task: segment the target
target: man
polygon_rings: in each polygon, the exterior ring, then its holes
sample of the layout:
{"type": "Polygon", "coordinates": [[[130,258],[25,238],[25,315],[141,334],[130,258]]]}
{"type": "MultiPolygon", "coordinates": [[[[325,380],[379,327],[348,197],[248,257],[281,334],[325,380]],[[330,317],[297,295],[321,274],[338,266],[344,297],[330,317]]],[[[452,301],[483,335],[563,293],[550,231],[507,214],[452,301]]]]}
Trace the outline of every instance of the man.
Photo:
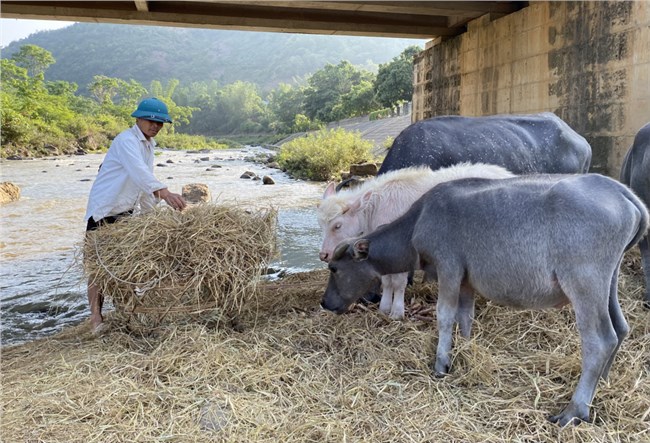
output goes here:
{"type": "MultiPolygon", "coordinates": [[[[165,123],[172,123],[166,104],[156,98],[143,99],[131,116],[136,118],[135,125],[119,134],[113,141],[99,170],[98,175],[91,189],[85,217],[87,221],[86,231],[92,231],[106,224],[114,223],[119,218],[152,209],[160,200],[164,200],[168,205],[177,210],[185,209],[186,203],[181,195],[170,192],[165,185],[156,179],[153,173],[154,149],[156,145],[154,139],[165,123]]],[[[102,316],[103,296],[93,282],[89,281],[88,290],[91,330],[98,335],[105,329],[102,316]]]]}

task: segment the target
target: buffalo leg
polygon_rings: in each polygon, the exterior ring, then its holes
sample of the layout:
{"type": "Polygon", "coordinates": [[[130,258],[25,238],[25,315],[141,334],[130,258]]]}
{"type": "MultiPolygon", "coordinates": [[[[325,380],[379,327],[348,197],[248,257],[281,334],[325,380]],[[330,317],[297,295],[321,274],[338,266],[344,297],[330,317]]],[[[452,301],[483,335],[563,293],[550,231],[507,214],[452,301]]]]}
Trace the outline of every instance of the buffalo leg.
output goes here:
{"type": "Polygon", "coordinates": [[[618,293],[617,289],[618,281],[618,277],[620,266],[620,261],[610,283],[609,308],[609,312],[613,327],[616,333],[618,341],[617,345],[610,357],[602,373],[602,378],[605,379],[608,377],[609,371],[617,353],[623,341],[629,332],[629,327],[621,309],[618,299],[618,293]]]}
{"type": "Polygon", "coordinates": [[[474,318],[474,297],[473,290],[470,286],[463,284],[460,289],[459,302],[456,321],[458,322],[461,334],[464,338],[469,338],[471,334],[472,323],[474,318]]]}
{"type": "Polygon", "coordinates": [[[582,371],[577,386],[570,402],[559,414],[549,417],[549,420],[564,426],[570,423],[576,424],[582,421],[589,421],[589,406],[594,396],[598,382],[618,344],[618,339],[609,310],[609,293],[611,278],[606,284],[596,277],[601,270],[593,270],[582,280],[591,280],[594,284],[579,281],[575,278],[562,279],[559,275],[559,282],[568,298],[572,301],[575,313],[577,327],[580,333],[582,353],[582,371]]]}
{"type": "Polygon", "coordinates": [[[436,309],[437,313],[438,341],[434,366],[434,371],[437,376],[442,376],[448,374],[450,369],[450,354],[452,346],[452,339],[453,329],[457,316],[462,275],[462,272],[457,275],[443,276],[439,274],[438,298],[436,309]]]}

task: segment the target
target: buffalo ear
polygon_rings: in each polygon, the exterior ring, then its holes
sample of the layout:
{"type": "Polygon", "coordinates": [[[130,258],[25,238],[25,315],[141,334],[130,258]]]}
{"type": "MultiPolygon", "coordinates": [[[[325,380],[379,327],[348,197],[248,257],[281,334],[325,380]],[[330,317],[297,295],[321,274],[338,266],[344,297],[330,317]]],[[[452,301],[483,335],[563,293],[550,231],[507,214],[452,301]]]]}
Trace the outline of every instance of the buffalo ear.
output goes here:
{"type": "Polygon", "coordinates": [[[349,245],[347,243],[343,242],[337,246],[333,254],[333,260],[337,260],[343,257],[349,245]]]}
{"type": "Polygon", "coordinates": [[[353,257],[355,261],[359,261],[366,260],[368,257],[369,245],[369,241],[366,239],[359,239],[354,243],[353,248],[353,257]]]}
{"type": "Polygon", "coordinates": [[[336,194],[336,186],[335,182],[329,182],[323,195],[323,199],[325,199],[331,196],[336,194]]]}

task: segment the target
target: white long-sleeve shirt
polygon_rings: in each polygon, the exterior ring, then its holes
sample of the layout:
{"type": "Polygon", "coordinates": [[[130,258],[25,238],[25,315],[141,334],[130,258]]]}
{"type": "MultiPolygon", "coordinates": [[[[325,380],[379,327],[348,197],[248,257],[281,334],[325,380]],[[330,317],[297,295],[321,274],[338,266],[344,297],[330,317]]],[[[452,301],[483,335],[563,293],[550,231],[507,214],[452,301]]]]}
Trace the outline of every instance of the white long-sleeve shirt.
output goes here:
{"type": "Polygon", "coordinates": [[[153,173],[154,150],[155,142],[152,138],[148,141],[140,129],[135,124],[133,127],[122,132],[113,141],[100,168],[98,175],[93,184],[89,196],[85,220],[91,217],[96,221],[108,216],[115,215],[131,210],[138,209],[145,211],[156,205],[160,200],[153,196],[153,192],[167,187],[156,179],[153,173]]]}

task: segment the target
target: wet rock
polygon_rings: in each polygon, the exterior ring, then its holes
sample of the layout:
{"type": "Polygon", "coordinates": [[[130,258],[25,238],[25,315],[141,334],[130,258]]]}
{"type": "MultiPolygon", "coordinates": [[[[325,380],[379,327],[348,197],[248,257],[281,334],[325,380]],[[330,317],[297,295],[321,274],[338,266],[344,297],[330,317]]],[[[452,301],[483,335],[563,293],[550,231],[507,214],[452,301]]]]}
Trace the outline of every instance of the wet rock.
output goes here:
{"type": "Polygon", "coordinates": [[[19,155],[12,155],[6,158],[9,160],[23,160],[23,157],[19,155]]]}
{"type": "Polygon", "coordinates": [[[271,185],[275,184],[275,182],[271,176],[265,175],[262,180],[263,184],[266,185],[271,185]]]}
{"type": "Polygon", "coordinates": [[[182,191],[182,195],[185,200],[189,203],[194,203],[211,202],[211,194],[209,188],[206,184],[196,183],[192,183],[183,186],[182,191]]]}
{"type": "Polygon", "coordinates": [[[0,204],[3,204],[19,200],[20,198],[20,188],[16,185],[10,182],[4,182],[0,184],[0,204]]]}
{"type": "Polygon", "coordinates": [[[171,159],[169,159],[165,161],[167,162],[165,163],[169,164],[173,164],[175,162],[171,159]]]}
{"type": "Polygon", "coordinates": [[[214,168],[221,168],[224,166],[217,164],[215,164],[210,167],[214,168]]]}
{"type": "Polygon", "coordinates": [[[167,167],[167,165],[163,163],[159,163],[155,165],[158,167],[167,167]]]}
{"type": "Polygon", "coordinates": [[[208,157],[201,157],[200,160],[203,161],[208,161],[211,159],[208,157]]]}
{"type": "Polygon", "coordinates": [[[88,182],[92,180],[88,178],[84,178],[86,179],[81,179],[78,181],[83,182],[88,182]]]}
{"type": "Polygon", "coordinates": [[[276,162],[271,162],[266,165],[270,168],[276,169],[280,169],[280,165],[276,162]]]}
{"type": "Polygon", "coordinates": [[[253,172],[251,171],[245,171],[240,177],[240,178],[245,179],[252,179],[258,176],[253,172]]]}

